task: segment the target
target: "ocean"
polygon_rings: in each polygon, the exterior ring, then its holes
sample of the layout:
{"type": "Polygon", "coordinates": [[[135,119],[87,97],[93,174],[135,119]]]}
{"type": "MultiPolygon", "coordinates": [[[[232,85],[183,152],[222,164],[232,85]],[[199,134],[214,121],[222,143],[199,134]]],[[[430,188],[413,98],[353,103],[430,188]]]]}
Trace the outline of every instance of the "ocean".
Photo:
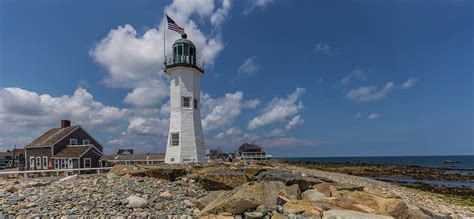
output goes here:
{"type": "Polygon", "coordinates": [[[440,168],[444,168],[456,170],[461,170],[474,171],[474,155],[461,155],[457,156],[385,156],[363,157],[291,157],[273,158],[276,159],[281,159],[291,161],[304,161],[326,163],[354,163],[377,164],[385,164],[408,165],[414,165],[431,167],[440,168]],[[456,162],[454,163],[445,163],[447,160],[456,162]]]}

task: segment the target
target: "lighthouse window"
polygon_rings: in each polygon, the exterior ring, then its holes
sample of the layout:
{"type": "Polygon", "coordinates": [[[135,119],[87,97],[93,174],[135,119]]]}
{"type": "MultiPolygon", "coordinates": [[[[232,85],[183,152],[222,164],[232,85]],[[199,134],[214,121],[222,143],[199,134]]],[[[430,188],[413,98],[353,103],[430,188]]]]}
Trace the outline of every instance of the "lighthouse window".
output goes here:
{"type": "Polygon", "coordinates": [[[186,108],[190,108],[190,99],[192,98],[188,97],[183,97],[183,107],[186,108]]]}
{"type": "Polygon", "coordinates": [[[196,99],[194,99],[194,109],[198,109],[198,100],[196,99]]]}
{"type": "Polygon", "coordinates": [[[178,55],[182,55],[182,45],[178,45],[180,46],[177,46],[178,51],[178,55]]]}
{"type": "Polygon", "coordinates": [[[184,47],[184,55],[187,56],[188,54],[188,45],[185,44],[184,47]]]}
{"type": "Polygon", "coordinates": [[[179,132],[177,133],[172,133],[171,136],[171,146],[179,146],[179,132]]]}

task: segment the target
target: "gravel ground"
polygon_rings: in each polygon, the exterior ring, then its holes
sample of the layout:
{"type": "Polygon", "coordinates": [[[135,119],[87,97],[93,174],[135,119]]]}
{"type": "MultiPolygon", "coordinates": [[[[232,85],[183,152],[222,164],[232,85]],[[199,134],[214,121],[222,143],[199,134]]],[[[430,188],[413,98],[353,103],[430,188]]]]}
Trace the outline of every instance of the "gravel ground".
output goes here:
{"type": "Polygon", "coordinates": [[[128,179],[118,178],[109,179],[104,176],[95,176],[93,177],[82,177],[78,179],[60,182],[56,180],[50,182],[26,181],[16,184],[12,181],[6,182],[0,182],[1,186],[9,187],[8,191],[0,192],[0,215],[14,215],[19,216],[23,215],[34,216],[83,215],[98,216],[138,216],[142,217],[166,215],[182,215],[195,216],[196,212],[193,204],[197,198],[204,196],[208,193],[191,180],[184,180],[172,182],[149,177],[133,177],[128,179]],[[137,208],[130,207],[127,198],[134,195],[146,200],[145,206],[137,208]]]}
{"type": "Polygon", "coordinates": [[[399,186],[384,182],[363,177],[354,176],[343,174],[303,168],[294,166],[287,166],[289,169],[318,177],[323,177],[339,183],[344,183],[367,187],[377,190],[384,193],[392,192],[401,197],[407,204],[410,208],[417,209],[427,210],[431,212],[436,212],[443,215],[457,214],[461,214],[465,216],[474,217],[474,208],[465,206],[459,206],[448,203],[440,198],[432,195],[426,192],[422,192],[408,188],[399,186]]]}

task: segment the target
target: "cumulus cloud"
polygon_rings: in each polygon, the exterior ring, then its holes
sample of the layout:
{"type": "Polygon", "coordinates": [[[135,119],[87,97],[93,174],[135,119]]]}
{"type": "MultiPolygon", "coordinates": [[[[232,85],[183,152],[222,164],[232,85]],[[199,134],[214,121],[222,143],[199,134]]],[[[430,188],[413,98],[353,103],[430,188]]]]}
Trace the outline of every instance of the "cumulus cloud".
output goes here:
{"type": "Polygon", "coordinates": [[[367,119],[372,120],[377,119],[381,117],[380,115],[375,113],[371,113],[367,118],[367,119]]]}
{"type": "Polygon", "coordinates": [[[286,121],[294,116],[300,112],[303,107],[303,103],[300,99],[305,90],[304,88],[297,88],[293,93],[289,95],[285,98],[275,98],[269,103],[267,105],[259,116],[255,117],[249,122],[248,127],[250,129],[255,129],[267,125],[278,122],[286,121]]]}
{"type": "Polygon", "coordinates": [[[166,79],[162,80],[153,80],[142,82],[140,86],[133,89],[132,92],[128,93],[124,99],[124,102],[127,103],[132,104],[139,107],[158,107],[162,101],[164,99],[169,96],[169,86],[166,79]]]}
{"type": "MultiPolygon", "coordinates": [[[[139,33],[136,28],[129,24],[124,24],[113,29],[101,40],[93,46],[89,53],[96,62],[108,70],[104,82],[109,86],[115,87],[132,88],[133,90],[124,98],[124,102],[132,104],[138,107],[153,107],[159,105],[161,100],[168,96],[168,89],[166,77],[162,74],[163,62],[163,32],[166,31],[166,39],[165,46],[167,53],[171,53],[170,49],[172,44],[180,36],[175,32],[166,30],[165,22],[161,22],[156,28],[146,29],[143,33],[139,33]]],[[[191,1],[175,0],[164,9],[180,26],[184,27],[189,39],[196,45],[198,55],[208,66],[212,66],[216,58],[225,46],[221,38],[221,29],[231,7],[231,0],[216,1],[212,0],[195,0],[191,1]],[[194,16],[200,17],[200,21],[204,21],[204,25],[209,24],[210,30],[207,34],[193,20],[194,16]]]]}
{"type": "Polygon", "coordinates": [[[366,81],[367,79],[367,73],[364,71],[359,69],[355,69],[352,73],[345,77],[340,80],[341,84],[347,84],[354,81],[366,81]]]}
{"type": "Polygon", "coordinates": [[[252,13],[255,8],[260,8],[264,9],[267,5],[275,1],[273,0],[253,0],[249,1],[250,4],[248,6],[244,11],[243,13],[244,15],[248,15],[252,13]]]}
{"type": "Polygon", "coordinates": [[[168,135],[169,125],[169,119],[147,118],[139,117],[135,117],[130,120],[130,122],[128,126],[127,132],[131,134],[144,135],[151,135],[166,136],[168,135]]]}
{"type": "Polygon", "coordinates": [[[260,70],[261,66],[256,63],[255,58],[257,57],[253,56],[248,58],[239,66],[238,73],[240,75],[245,75],[249,76],[254,75],[260,70]]]}
{"type": "Polygon", "coordinates": [[[269,133],[265,136],[272,137],[280,137],[286,135],[285,131],[283,129],[277,128],[275,129],[274,129],[269,133]]]}
{"type": "Polygon", "coordinates": [[[240,115],[242,109],[247,108],[254,108],[261,102],[257,100],[245,101],[243,98],[243,91],[238,91],[234,93],[226,93],[224,97],[214,99],[208,94],[201,94],[202,112],[202,121],[203,129],[207,131],[226,126],[232,124],[236,117],[240,115]]]}
{"type": "Polygon", "coordinates": [[[397,90],[403,89],[407,89],[415,85],[416,79],[412,78],[410,78],[400,86],[396,86],[394,82],[389,82],[381,89],[376,88],[378,87],[372,86],[364,86],[354,89],[349,90],[346,94],[345,97],[352,100],[359,102],[366,102],[380,100],[384,98],[390,93],[397,90]]]}
{"type": "Polygon", "coordinates": [[[94,100],[92,95],[86,89],[78,87],[72,96],[66,95],[58,97],[53,97],[47,94],[40,95],[36,93],[19,88],[11,88],[2,88],[0,91],[0,122],[2,125],[0,128],[4,132],[21,130],[27,128],[50,127],[56,127],[61,119],[69,119],[73,121],[80,121],[83,126],[92,128],[97,127],[105,127],[115,123],[123,117],[127,110],[111,106],[107,106],[94,100]]]}

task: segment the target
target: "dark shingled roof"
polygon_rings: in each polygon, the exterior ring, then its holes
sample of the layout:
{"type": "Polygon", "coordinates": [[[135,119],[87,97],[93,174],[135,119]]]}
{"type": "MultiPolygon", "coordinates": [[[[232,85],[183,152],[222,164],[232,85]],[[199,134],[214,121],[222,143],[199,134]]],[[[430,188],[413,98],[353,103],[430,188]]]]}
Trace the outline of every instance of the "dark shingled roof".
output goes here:
{"type": "Polygon", "coordinates": [[[84,146],[80,145],[82,146],[69,146],[65,148],[52,157],[77,158],[79,157],[93,146],[89,145],[84,146]]]}
{"type": "Polygon", "coordinates": [[[78,126],[73,126],[62,128],[53,128],[49,130],[46,132],[29,144],[24,147],[26,148],[42,147],[46,147],[50,146],[54,144],[61,139],[66,136],[79,126],[77,125],[78,126]]]}
{"type": "Polygon", "coordinates": [[[242,150],[247,150],[251,149],[255,150],[259,150],[263,149],[259,146],[255,144],[251,143],[252,144],[246,143],[243,144],[237,149],[242,150]]]}
{"type": "Polygon", "coordinates": [[[135,154],[129,155],[131,154],[124,155],[126,154],[118,155],[106,155],[101,158],[102,160],[117,161],[123,161],[128,160],[132,161],[143,160],[141,161],[147,160],[147,157],[150,160],[164,160],[165,156],[163,153],[158,153],[160,154],[135,154]]]}

